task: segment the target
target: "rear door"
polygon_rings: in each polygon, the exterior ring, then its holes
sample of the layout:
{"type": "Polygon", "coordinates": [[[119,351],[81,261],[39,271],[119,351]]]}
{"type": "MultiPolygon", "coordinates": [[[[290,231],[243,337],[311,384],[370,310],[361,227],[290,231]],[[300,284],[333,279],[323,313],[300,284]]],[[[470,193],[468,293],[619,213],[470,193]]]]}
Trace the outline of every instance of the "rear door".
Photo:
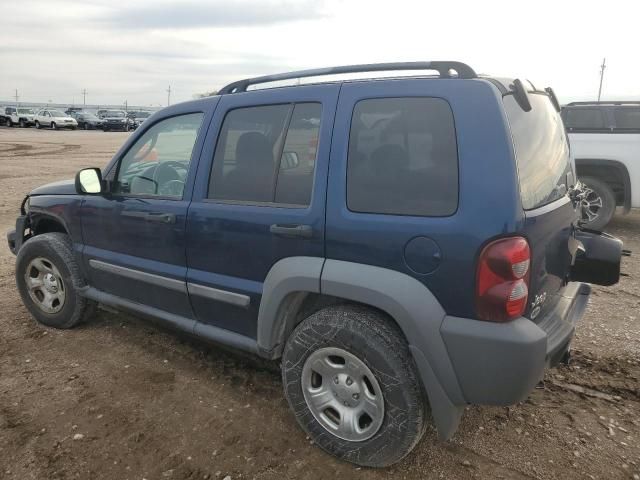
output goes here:
{"type": "Polygon", "coordinates": [[[188,288],[192,305],[199,324],[196,329],[220,328],[251,338],[256,338],[256,324],[263,284],[270,269],[281,258],[296,256],[324,257],[324,244],[326,181],[333,124],[339,85],[293,87],[224,95],[217,106],[205,144],[197,175],[193,199],[188,212],[187,238],[188,288]]]}
{"type": "Polygon", "coordinates": [[[529,93],[532,110],[526,113],[517,103],[512,93],[503,98],[512,136],[518,172],[521,200],[526,215],[522,231],[531,248],[531,272],[528,311],[524,314],[533,320],[544,317],[544,313],[555,305],[560,290],[567,283],[572,260],[571,242],[578,219],[578,213],[567,193],[576,181],[570,158],[569,146],[562,121],[547,95],[542,93],[529,93]]]}

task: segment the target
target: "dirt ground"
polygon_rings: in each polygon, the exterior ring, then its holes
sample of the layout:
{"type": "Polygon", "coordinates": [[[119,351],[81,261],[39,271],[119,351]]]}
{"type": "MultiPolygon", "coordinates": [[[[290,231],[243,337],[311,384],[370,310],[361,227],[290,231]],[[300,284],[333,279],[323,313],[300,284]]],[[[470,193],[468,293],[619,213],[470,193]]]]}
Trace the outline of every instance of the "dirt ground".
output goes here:
{"type": "MultiPolygon", "coordinates": [[[[243,356],[165,331],[143,320],[102,311],[81,328],[60,332],[35,324],[20,301],[14,282],[14,258],[5,246],[0,246],[0,479],[225,479],[356,479],[561,478],[640,479],[640,212],[616,217],[609,229],[637,254],[624,260],[623,271],[629,275],[613,288],[595,288],[586,316],[577,329],[573,363],[548,372],[544,383],[523,403],[509,408],[469,407],[452,442],[439,442],[431,428],[411,455],[399,464],[384,470],[361,469],[335,460],[312,445],[293,418],[283,397],[277,365],[264,365],[243,356]]],[[[12,227],[22,196],[37,185],[73,176],[83,166],[103,166],[128,136],[124,133],[41,131],[0,127],[0,232],[12,227]]]]}

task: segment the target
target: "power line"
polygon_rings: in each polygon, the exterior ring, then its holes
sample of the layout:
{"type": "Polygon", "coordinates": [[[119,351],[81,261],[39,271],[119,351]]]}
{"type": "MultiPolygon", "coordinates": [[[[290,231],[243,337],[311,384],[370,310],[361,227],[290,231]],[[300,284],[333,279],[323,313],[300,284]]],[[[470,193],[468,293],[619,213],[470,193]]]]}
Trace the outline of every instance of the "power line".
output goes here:
{"type": "Polygon", "coordinates": [[[603,79],[606,66],[606,57],[605,57],[601,66],[600,75],[600,83],[598,93],[598,99],[596,100],[600,101],[601,97],[602,87],[603,83],[603,79]]]}

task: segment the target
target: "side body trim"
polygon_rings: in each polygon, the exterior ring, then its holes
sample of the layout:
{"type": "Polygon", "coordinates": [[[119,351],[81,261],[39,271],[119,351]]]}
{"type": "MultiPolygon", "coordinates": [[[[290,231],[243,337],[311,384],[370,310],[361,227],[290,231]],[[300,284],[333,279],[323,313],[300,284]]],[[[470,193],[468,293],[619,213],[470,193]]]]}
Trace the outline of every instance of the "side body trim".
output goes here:
{"type": "Polygon", "coordinates": [[[244,308],[248,308],[250,304],[250,297],[246,295],[236,293],[205,286],[189,282],[187,284],[187,289],[190,295],[195,295],[206,298],[235,305],[244,308]]]}
{"type": "Polygon", "coordinates": [[[186,283],[182,281],[125,267],[109,263],[94,259],[89,259],[89,265],[94,269],[136,280],[177,291],[187,293],[186,283]]]}

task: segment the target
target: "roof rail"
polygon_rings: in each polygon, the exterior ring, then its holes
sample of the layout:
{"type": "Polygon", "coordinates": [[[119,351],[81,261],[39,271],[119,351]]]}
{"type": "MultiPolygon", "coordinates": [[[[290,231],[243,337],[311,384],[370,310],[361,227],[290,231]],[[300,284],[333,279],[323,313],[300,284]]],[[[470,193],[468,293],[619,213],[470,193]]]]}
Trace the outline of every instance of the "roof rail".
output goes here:
{"type": "Polygon", "coordinates": [[[385,63],[353,65],[332,67],[297,71],[272,75],[268,75],[240,80],[227,85],[218,91],[218,95],[222,95],[234,93],[245,92],[250,85],[300,78],[351,73],[408,70],[435,70],[439,72],[441,78],[460,78],[467,79],[478,77],[473,69],[464,63],[455,61],[434,61],[432,62],[407,62],[385,63]],[[457,76],[451,73],[452,70],[456,72],[457,76]]]}
{"type": "Polygon", "coordinates": [[[583,106],[594,105],[640,105],[640,99],[635,101],[580,101],[567,103],[565,106],[578,106],[585,105],[583,106]]]}

